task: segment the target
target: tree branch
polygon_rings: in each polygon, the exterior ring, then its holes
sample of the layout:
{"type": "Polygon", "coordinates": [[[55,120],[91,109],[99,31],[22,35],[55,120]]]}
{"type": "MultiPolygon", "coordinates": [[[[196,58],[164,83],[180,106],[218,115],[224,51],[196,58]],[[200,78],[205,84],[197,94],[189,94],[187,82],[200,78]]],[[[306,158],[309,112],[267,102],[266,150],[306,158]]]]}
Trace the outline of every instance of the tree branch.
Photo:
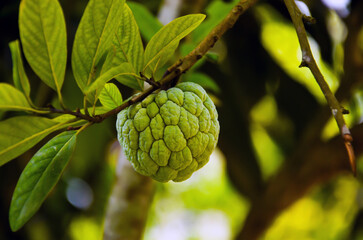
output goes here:
{"type": "Polygon", "coordinates": [[[179,77],[180,75],[188,70],[200,59],[209,51],[228,29],[232,28],[235,23],[241,14],[242,14],[258,0],[242,0],[237,4],[236,4],[223,21],[214,28],[202,41],[197,47],[186,56],[178,61],[170,67],[168,68],[167,75],[163,78],[162,82],[169,81],[179,77]]]}
{"type": "Polygon", "coordinates": [[[147,217],[147,213],[152,201],[154,190],[154,183],[152,179],[141,175],[134,171],[129,161],[127,160],[125,155],[122,152],[119,157],[116,175],[116,180],[110,197],[109,197],[104,226],[104,233],[103,240],[137,240],[141,239],[147,217]]]}
{"type": "Polygon", "coordinates": [[[296,30],[302,53],[302,61],[300,67],[308,67],[314,76],[325,97],[333,115],[336,121],[344,141],[345,146],[347,150],[352,171],[353,171],[354,175],[356,174],[356,165],[354,151],[351,143],[353,139],[349,129],[346,124],[343,116],[344,110],[330,89],[328,85],[318,67],[311,50],[306,32],[303,21],[310,20],[307,16],[303,15],[293,0],[284,0],[286,6],[292,19],[294,25],[296,30]]]}

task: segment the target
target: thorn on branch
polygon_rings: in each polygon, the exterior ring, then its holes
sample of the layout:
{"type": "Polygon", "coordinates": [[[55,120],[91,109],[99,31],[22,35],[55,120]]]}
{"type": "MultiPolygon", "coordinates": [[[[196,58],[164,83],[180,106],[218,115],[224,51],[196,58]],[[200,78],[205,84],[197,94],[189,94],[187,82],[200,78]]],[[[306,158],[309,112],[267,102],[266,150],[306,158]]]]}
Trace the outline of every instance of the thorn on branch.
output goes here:
{"type": "Polygon", "coordinates": [[[239,5],[235,6],[235,8],[233,9],[233,13],[238,14],[238,15],[243,11],[243,7],[240,5],[239,5]]]}
{"type": "Polygon", "coordinates": [[[308,67],[308,65],[306,61],[304,60],[302,60],[301,65],[300,63],[299,68],[306,67],[308,67]]]}
{"type": "Polygon", "coordinates": [[[316,23],[316,19],[315,18],[311,16],[303,15],[302,18],[303,22],[309,24],[314,24],[316,23]]]}
{"type": "Polygon", "coordinates": [[[344,144],[346,148],[348,154],[350,166],[354,176],[356,176],[356,161],[353,146],[352,147],[353,138],[348,127],[345,125],[344,125],[341,130],[343,139],[344,140],[344,144]]]}
{"type": "Polygon", "coordinates": [[[351,112],[343,107],[342,108],[342,114],[344,114],[345,115],[350,113],[351,112]]]}
{"type": "Polygon", "coordinates": [[[213,41],[210,48],[213,48],[215,44],[219,39],[220,38],[216,35],[214,36],[213,37],[213,41]]]}
{"type": "MultiPolygon", "coordinates": [[[[349,160],[350,166],[354,176],[356,177],[356,163],[355,156],[354,152],[353,147],[350,141],[345,141],[344,143],[347,151],[348,153],[349,160]]],[[[350,138],[352,137],[350,136],[349,136],[350,138]]]]}

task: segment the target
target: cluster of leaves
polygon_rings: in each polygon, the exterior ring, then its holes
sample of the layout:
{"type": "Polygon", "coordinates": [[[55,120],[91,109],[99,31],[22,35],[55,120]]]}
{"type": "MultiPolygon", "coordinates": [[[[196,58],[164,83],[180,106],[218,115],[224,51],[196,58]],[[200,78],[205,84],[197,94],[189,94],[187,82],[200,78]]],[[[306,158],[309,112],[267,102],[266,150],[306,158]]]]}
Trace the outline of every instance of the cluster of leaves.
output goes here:
{"type": "MultiPolygon", "coordinates": [[[[76,143],[77,135],[89,125],[86,120],[67,114],[68,110],[64,104],[61,91],[64,82],[67,59],[67,37],[65,21],[60,3],[54,0],[21,0],[19,14],[19,25],[21,44],[27,61],[32,69],[40,79],[57,93],[60,107],[64,110],[57,111],[62,115],[53,117],[54,108],[43,108],[35,106],[30,96],[31,88],[23,64],[19,40],[10,43],[13,63],[13,75],[14,85],[0,82],[0,112],[13,111],[27,112],[25,114],[9,118],[0,122],[0,166],[21,155],[34,146],[49,134],[58,131],[63,131],[48,142],[33,156],[21,175],[13,195],[10,210],[10,225],[13,231],[20,229],[39,208],[47,195],[56,184],[70,159],[76,143]]],[[[146,20],[152,17],[141,4],[126,4],[124,0],[90,0],[85,10],[76,34],[73,47],[71,63],[74,77],[84,96],[84,105],[80,113],[92,116],[103,113],[120,105],[123,101],[118,88],[108,81],[115,79],[122,84],[137,90],[143,90],[145,79],[161,80],[157,77],[164,71],[163,67],[173,55],[181,40],[198,26],[206,16],[202,14],[192,14],[178,18],[163,27],[160,23],[146,20]],[[139,28],[139,23],[143,22],[141,32],[148,44],[144,50],[139,28]]]]}

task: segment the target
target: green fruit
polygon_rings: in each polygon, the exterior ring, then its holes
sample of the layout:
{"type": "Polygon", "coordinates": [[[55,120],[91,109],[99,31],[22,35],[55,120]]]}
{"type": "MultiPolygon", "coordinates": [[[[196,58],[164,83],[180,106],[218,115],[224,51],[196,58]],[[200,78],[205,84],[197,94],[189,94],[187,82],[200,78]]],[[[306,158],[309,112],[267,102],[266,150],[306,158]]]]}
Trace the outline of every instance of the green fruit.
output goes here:
{"type": "Polygon", "coordinates": [[[218,115],[214,104],[202,87],[194,83],[189,82],[178,84],[177,86],[166,91],[162,90],[160,92],[151,94],[141,102],[135,104],[125,109],[118,114],[116,126],[118,134],[118,139],[128,159],[136,171],[143,175],[149,176],[157,181],[164,182],[171,180],[178,182],[186,180],[197,170],[206,164],[217,143],[219,132],[219,128],[218,115]]]}

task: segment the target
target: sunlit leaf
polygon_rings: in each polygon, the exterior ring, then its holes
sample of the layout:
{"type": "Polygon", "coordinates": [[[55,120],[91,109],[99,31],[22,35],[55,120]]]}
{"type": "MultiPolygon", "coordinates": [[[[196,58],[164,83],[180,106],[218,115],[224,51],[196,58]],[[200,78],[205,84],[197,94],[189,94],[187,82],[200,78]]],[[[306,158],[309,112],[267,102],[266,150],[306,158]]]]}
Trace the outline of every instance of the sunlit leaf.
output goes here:
{"type": "Polygon", "coordinates": [[[61,128],[64,123],[58,123],[49,119],[41,117],[31,116],[18,116],[0,122],[0,166],[15,158],[19,156],[28,150],[40,141],[46,136],[50,133],[55,131],[61,128]]]}
{"type": "Polygon", "coordinates": [[[163,26],[158,20],[155,16],[153,16],[145,6],[139,3],[135,2],[129,2],[126,4],[128,4],[132,11],[135,17],[136,22],[140,29],[141,34],[146,41],[149,42],[150,40],[163,26]]]}
{"type": "MultiPolygon", "coordinates": [[[[138,75],[142,69],[143,65],[143,57],[144,51],[142,41],[140,35],[139,29],[136,22],[134,17],[129,7],[126,4],[121,16],[121,23],[115,35],[112,46],[112,51],[109,53],[105,63],[102,69],[102,73],[108,70],[113,67],[116,67],[126,62],[130,64],[130,68],[132,72],[138,75]]],[[[139,85],[141,91],[143,85],[141,81],[136,78],[132,77],[135,82],[139,85]],[[136,82],[139,81],[139,83],[136,82]]]]}
{"type": "Polygon", "coordinates": [[[105,108],[109,109],[113,109],[117,107],[122,104],[122,97],[120,92],[118,88],[114,84],[110,83],[109,83],[105,85],[100,94],[99,98],[101,103],[105,108]]]}
{"type": "MultiPolygon", "coordinates": [[[[114,34],[118,28],[121,22],[119,17],[122,13],[125,0],[90,0],[85,10],[77,30],[74,42],[72,54],[72,67],[74,76],[79,87],[84,92],[87,86],[89,86],[96,78],[97,68],[101,68],[100,64],[105,59],[105,55],[111,46],[113,40],[114,34]]],[[[89,94],[89,99],[93,104],[94,98],[89,94]]]]}
{"type": "Polygon", "coordinates": [[[81,216],[79,217],[72,218],[72,219],[69,225],[69,233],[72,240],[98,240],[102,239],[103,230],[102,225],[98,222],[97,218],[91,217],[81,216]]]}
{"type": "MultiPolygon", "coordinates": [[[[359,192],[360,186],[359,182],[352,176],[344,175],[331,180],[328,185],[317,187],[306,196],[297,201],[291,206],[279,215],[270,228],[266,231],[264,239],[272,240],[289,239],[342,239],[359,240],[363,238],[352,235],[351,226],[357,223],[356,214],[351,214],[357,211],[357,198],[360,198],[359,192]]],[[[362,229],[360,226],[355,229],[358,231],[362,229]]]]}
{"type": "Polygon", "coordinates": [[[6,110],[23,111],[30,111],[32,110],[24,94],[17,89],[11,85],[6,83],[0,83],[0,111],[6,110]]]}
{"type": "Polygon", "coordinates": [[[19,28],[21,41],[26,59],[34,71],[40,78],[44,82],[59,94],[64,80],[65,70],[67,59],[66,27],[62,9],[57,0],[22,0],[21,2],[19,14],[19,28]]]}
{"type": "Polygon", "coordinates": [[[131,65],[129,63],[125,62],[118,66],[112,68],[107,71],[97,78],[90,86],[85,89],[86,94],[94,91],[101,88],[109,81],[114,78],[117,78],[118,81],[125,85],[135,89],[140,89],[141,87],[138,81],[135,81],[134,77],[136,76],[131,65]]]}
{"type": "Polygon", "coordinates": [[[16,40],[9,43],[9,47],[11,51],[13,67],[13,79],[15,87],[24,93],[28,100],[29,102],[30,100],[30,86],[29,81],[24,69],[21,53],[20,45],[19,40],[16,40]]]}
{"type": "MultiPolygon", "coordinates": [[[[309,69],[307,68],[299,68],[301,61],[301,52],[299,43],[296,34],[296,32],[292,24],[282,17],[278,12],[268,5],[258,5],[255,9],[257,15],[262,24],[261,40],[264,47],[271,56],[276,62],[290,77],[306,87],[321,103],[325,102],[324,96],[309,69]]],[[[333,92],[337,89],[339,83],[337,78],[329,66],[321,59],[318,45],[312,38],[308,38],[316,61],[322,73],[333,92]]]]}
{"type": "MultiPolygon", "coordinates": [[[[170,53],[170,49],[173,49],[179,42],[183,38],[196,28],[204,19],[206,15],[200,14],[191,14],[176,19],[171,22],[158,31],[152,38],[148,44],[145,50],[145,57],[144,61],[145,65],[144,70],[148,67],[160,61],[165,61],[160,57],[164,57],[166,52],[170,53]]],[[[159,64],[156,64],[157,67],[163,67],[159,64]]],[[[157,69],[151,69],[153,73],[157,69]]]]}
{"type": "Polygon", "coordinates": [[[260,124],[264,126],[272,124],[278,115],[278,109],[277,104],[273,96],[269,95],[265,95],[261,100],[254,105],[250,112],[250,116],[252,121],[255,123],[260,124]]]}
{"type": "Polygon", "coordinates": [[[258,161],[264,178],[267,179],[277,172],[278,169],[283,162],[284,157],[283,153],[279,147],[274,141],[268,134],[262,126],[258,124],[251,125],[251,135],[254,148],[258,157],[258,161]]]}
{"type": "Polygon", "coordinates": [[[69,160],[74,150],[76,142],[76,131],[68,131],[60,134],[52,139],[41,148],[33,157],[27,165],[21,175],[15,189],[11,203],[9,218],[12,231],[16,231],[22,227],[38,210],[48,194],[57,183],[69,160]]]}

